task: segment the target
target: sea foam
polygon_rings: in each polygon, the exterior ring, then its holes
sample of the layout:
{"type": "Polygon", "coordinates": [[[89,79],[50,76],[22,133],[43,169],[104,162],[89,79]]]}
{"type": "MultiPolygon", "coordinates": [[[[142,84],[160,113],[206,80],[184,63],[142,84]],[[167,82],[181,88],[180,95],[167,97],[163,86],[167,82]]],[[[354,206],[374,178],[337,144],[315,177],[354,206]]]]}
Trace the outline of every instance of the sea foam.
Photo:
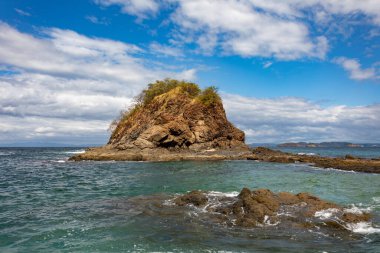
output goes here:
{"type": "Polygon", "coordinates": [[[85,150],[77,150],[73,151],[67,151],[63,153],[70,154],[78,154],[85,153],[85,150]]]}

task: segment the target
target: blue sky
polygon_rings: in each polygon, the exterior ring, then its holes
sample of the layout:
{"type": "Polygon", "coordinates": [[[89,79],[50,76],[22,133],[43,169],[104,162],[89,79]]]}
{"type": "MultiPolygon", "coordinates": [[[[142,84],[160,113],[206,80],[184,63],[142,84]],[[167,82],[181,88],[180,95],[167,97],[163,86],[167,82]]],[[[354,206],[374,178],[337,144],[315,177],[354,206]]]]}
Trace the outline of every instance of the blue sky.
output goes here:
{"type": "Polygon", "coordinates": [[[0,145],[63,144],[72,145],[104,143],[108,137],[107,126],[120,110],[130,105],[133,97],[141,91],[148,82],[168,77],[195,81],[203,87],[210,85],[218,86],[224,101],[226,112],[231,121],[246,132],[247,142],[326,141],[380,142],[380,2],[376,0],[353,1],[315,0],[222,0],[218,1],[204,0],[133,0],[31,1],[4,0],[0,5],[0,145]]]}

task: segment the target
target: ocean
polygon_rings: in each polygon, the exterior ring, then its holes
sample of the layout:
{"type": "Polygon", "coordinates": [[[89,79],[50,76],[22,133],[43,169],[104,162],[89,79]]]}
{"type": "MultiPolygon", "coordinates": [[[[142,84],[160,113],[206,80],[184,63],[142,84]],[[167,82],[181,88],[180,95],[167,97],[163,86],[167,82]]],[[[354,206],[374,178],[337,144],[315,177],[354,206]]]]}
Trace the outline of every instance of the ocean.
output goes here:
{"type": "MultiPolygon", "coordinates": [[[[69,162],[68,158],[76,153],[83,152],[81,148],[0,148],[0,252],[202,252],[380,252],[380,174],[369,174],[317,168],[302,164],[282,164],[251,161],[209,161],[167,162],[97,162],[91,161],[69,162]],[[177,195],[193,190],[209,191],[214,195],[235,196],[244,186],[252,189],[267,188],[275,192],[288,191],[293,193],[306,192],[355,210],[370,211],[373,215],[372,223],[364,223],[350,227],[340,233],[330,233],[316,229],[304,230],[271,225],[250,229],[223,226],[202,218],[202,209],[180,209],[168,204],[177,195]]],[[[342,156],[348,153],[356,156],[371,157],[380,157],[380,148],[316,149],[292,149],[282,148],[281,150],[299,153],[313,153],[330,156],[342,156]]]]}

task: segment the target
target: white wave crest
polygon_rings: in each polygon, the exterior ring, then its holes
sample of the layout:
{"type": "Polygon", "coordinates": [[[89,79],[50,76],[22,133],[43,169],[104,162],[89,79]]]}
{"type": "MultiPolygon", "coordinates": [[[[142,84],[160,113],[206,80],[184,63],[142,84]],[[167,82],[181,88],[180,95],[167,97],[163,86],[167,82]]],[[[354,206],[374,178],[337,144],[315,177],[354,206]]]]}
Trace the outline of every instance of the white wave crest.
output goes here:
{"type": "MultiPolygon", "coordinates": [[[[373,209],[370,207],[365,207],[367,208],[361,207],[359,207],[353,204],[352,204],[350,208],[346,208],[345,207],[344,212],[356,214],[363,214],[365,211],[366,213],[371,211],[373,209]]],[[[357,204],[360,206],[361,206],[361,204],[357,204]]]]}
{"type": "Polygon", "coordinates": [[[328,219],[332,217],[334,215],[339,212],[339,210],[335,208],[330,208],[328,209],[327,209],[315,212],[314,216],[321,219],[328,219]]]}
{"type": "Polygon", "coordinates": [[[313,152],[307,153],[299,152],[301,153],[297,153],[297,155],[311,156],[315,156],[317,154],[315,153],[311,153],[313,152]]]}
{"type": "Polygon", "coordinates": [[[85,152],[85,150],[77,150],[73,151],[67,151],[63,153],[70,154],[80,154],[85,152]]]}
{"type": "Polygon", "coordinates": [[[351,170],[344,170],[328,167],[330,168],[324,168],[314,167],[312,168],[316,170],[327,171],[337,172],[352,173],[358,173],[358,172],[351,170]]]}
{"type": "Polygon", "coordinates": [[[15,154],[14,152],[7,151],[5,152],[0,152],[0,156],[7,156],[15,154]]]}
{"type": "Polygon", "coordinates": [[[355,233],[363,234],[367,234],[380,233],[380,228],[376,227],[373,227],[371,223],[365,222],[360,222],[358,223],[347,223],[345,226],[345,228],[355,233]]]}
{"type": "Polygon", "coordinates": [[[212,197],[237,197],[239,194],[240,193],[235,191],[231,192],[225,192],[227,193],[215,191],[210,191],[209,193],[208,191],[206,195],[212,197]]]}

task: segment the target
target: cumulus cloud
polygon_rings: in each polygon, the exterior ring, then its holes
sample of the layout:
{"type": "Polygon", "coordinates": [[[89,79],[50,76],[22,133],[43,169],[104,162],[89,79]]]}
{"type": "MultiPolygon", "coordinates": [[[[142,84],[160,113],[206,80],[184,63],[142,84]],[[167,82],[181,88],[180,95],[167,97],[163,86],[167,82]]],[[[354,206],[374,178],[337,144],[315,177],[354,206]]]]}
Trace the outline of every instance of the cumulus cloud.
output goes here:
{"type": "Polygon", "coordinates": [[[230,54],[246,57],[257,57],[276,58],[282,60],[293,60],[307,57],[324,59],[329,49],[329,43],[325,29],[320,29],[318,33],[310,27],[314,27],[330,25],[334,17],[341,15],[352,17],[362,15],[375,25],[380,25],[380,6],[377,0],[343,0],[339,1],[333,0],[263,0],[195,0],[191,1],[185,0],[145,0],[141,1],[127,0],[96,0],[97,3],[107,6],[112,5],[119,5],[123,7],[123,11],[131,15],[147,17],[148,13],[156,13],[161,9],[169,8],[172,13],[171,20],[177,26],[170,41],[177,41],[177,43],[194,44],[198,46],[197,52],[208,55],[215,53],[230,54]]]}
{"type": "Polygon", "coordinates": [[[380,140],[380,130],[378,126],[380,125],[380,104],[365,106],[337,106],[323,107],[315,103],[299,98],[292,98],[262,99],[229,94],[223,94],[223,100],[227,114],[232,122],[245,131],[248,143],[300,141],[333,141],[372,142],[380,140]]]}
{"type": "Polygon", "coordinates": [[[365,0],[361,1],[349,0],[336,1],[332,0],[286,0],[282,1],[272,0],[265,1],[257,0],[244,0],[240,1],[222,0],[218,1],[208,0],[197,0],[193,1],[179,0],[170,0],[177,4],[173,17],[173,22],[179,26],[179,30],[185,34],[186,40],[197,44],[203,53],[209,54],[217,50],[229,54],[239,55],[245,57],[272,57],[282,60],[292,60],[306,57],[319,58],[324,58],[329,50],[328,38],[323,33],[319,34],[310,30],[310,23],[316,26],[329,24],[332,16],[363,14],[375,25],[380,25],[380,6],[377,0],[365,0]]]}
{"type": "Polygon", "coordinates": [[[137,16],[140,18],[147,18],[148,15],[154,14],[158,11],[159,7],[159,4],[154,0],[94,0],[95,3],[105,6],[117,5],[120,6],[123,13],[128,13],[128,14],[137,16]]]}
{"type": "Polygon", "coordinates": [[[131,104],[133,97],[144,88],[146,84],[155,80],[170,77],[189,80],[194,80],[196,73],[195,69],[176,69],[169,66],[157,66],[144,59],[145,54],[144,50],[134,45],[100,38],[91,38],[69,30],[63,30],[54,28],[44,29],[39,37],[23,33],[4,23],[0,23],[0,66],[2,72],[0,76],[0,113],[1,121],[0,144],[12,138],[27,139],[63,136],[67,133],[72,132],[68,136],[75,136],[86,133],[87,141],[91,140],[90,136],[103,140],[107,134],[106,130],[110,121],[117,116],[118,112],[131,104]]]}
{"type": "MultiPolygon", "coordinates": [[[[203,48],[202,44],[209,36],[214,39],[212,44],[207,43],[206,48],[213,50],[215,49],[211,46],[220,47],[223,52],[229,54],[235,54],[247,57],[253,57],[257,56],[268,57],[274,57],[287,60],[297,59],[303,57],[311,57],[324,58],[328,48],[328,43],[326,38],[322,36],[318,36],[313,39],[310,35],[307,26],[303,23],[298,21],[294,16],[288,16],[273,15],[268,12],[262,12],[256,8],[255,1],[231,1],[227,0],[215,1],[186,1],[178,0],[178,6],[173,17],[173,21],[180,26],[181,30],[187,34],[194,37],[194,41],[203,48]]],[[[284,4],[280,4],[284,8],[278,8],[289,15],[291,14],[284,4]]],[[[262,4],[258,7],[263,7],[275,10],[272,6],[262,4]]]]}
{"type": "Polygon", "coordinates": [[[371,68],[363,69],[360,63],[357,59],[351,59],[343,57],[339,57],[339,58],[334,59],[334,62],[340,65],[348,72],[351,79],[358,80],[376,79],[380,78],[377,74],[375,68],[371,68]]]}

